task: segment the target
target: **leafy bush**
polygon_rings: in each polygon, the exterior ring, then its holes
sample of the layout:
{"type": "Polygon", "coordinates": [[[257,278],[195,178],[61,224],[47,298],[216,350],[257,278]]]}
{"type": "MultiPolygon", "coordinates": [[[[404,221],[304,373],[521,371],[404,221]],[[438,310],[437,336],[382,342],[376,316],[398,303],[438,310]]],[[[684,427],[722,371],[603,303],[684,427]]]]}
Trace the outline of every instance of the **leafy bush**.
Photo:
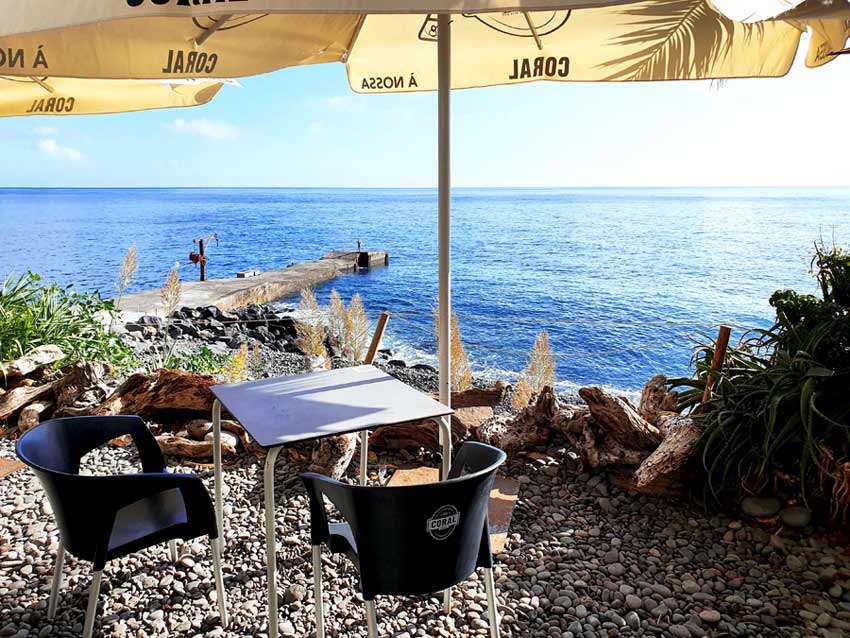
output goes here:
{"type": "Polygon", "coordinates": [[[208,346],[203,346],[197,352],[171,354],[164,367],[171,369],[177,369],[200,374],[214,375],[219,374],[223,375],[228,373],[234,361],[234,357],[228,354],[214,352],[208,346]]]}
{"type": "Polygon", "coordinates": [[[698,347],[695,354],[696,378],[672,380],[672,386],[688,388],[681,394],[682,407],[694,407],[693,414],[706,426],[700,445],[710,493],[718,502],[728,497],[768,490],[809,501],[813,498],[828,500],[833,514],[844,517],[850,502],[850,478],[844,465],[850,457],[850,395],[847,391],[850,369],[850,257],[839,248],[826,249],[820,244],[812,261],[813,273],[821,284],[823,299],[789,290],[776,291],[769,300],[776,313],[776,322],[769,330],[754,330],[744,335],[737,347],[728,352],[721,372],[710,370],[715,344],[711,341],[698,347]],[[711,397],[703,404],[702,395],[709,374],[716,378],[711,397]]]}
{"type": "Polygon", "coordinates": [[[29,272],[17,278],[10,275],[0,284],[0,360],[7,361],[22,356],[38,346],[52,344],[59,346],[67,357],[60,365],[77,361],[96,361],[109,362],[121,370],[134,364],[130,348],[106,328],[117,314],[113,301],[103,299],[99,293],[75,293],[71,286],[63,287],[53,283],[44,283],[39,275],[29,272]]]}

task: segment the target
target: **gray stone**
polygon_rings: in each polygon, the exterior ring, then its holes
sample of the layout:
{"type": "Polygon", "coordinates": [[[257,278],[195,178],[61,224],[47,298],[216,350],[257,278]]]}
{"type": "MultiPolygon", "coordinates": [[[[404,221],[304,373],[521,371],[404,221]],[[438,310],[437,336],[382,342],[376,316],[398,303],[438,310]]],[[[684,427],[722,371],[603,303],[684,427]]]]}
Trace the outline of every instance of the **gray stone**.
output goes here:
{"type": "Polygon", "coordinates": [[[811,522],[812,514],[808,508],[797,506],[782,509],[780,513],[780,520],[789,527],[798,528],[806,527],[811,522]]]}
{"type": "Polygon", "coordinates": [[[775,497],[745,497],[741,503],[741,508],[743,512],[749,516],[756,518],[766,518],[774,516],[779,512],[782,506],[781,501],[775,497]]]}

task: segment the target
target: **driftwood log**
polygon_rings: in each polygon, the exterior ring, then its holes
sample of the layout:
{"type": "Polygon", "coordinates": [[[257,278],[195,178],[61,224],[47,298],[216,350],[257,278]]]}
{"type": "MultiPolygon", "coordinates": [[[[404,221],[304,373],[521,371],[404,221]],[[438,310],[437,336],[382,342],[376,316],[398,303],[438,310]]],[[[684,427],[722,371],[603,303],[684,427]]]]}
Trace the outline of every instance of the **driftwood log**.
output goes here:
{"type": "Polygon", "coordinates": [[[689,417],[676,414],[678,402],[676,394],[667,390],[667,378],[660,374],[650,380],[643,390],[639,407],[635,408],[629,401],[597,387],[582,388],[579,393],[588,405],[588,418],[572,422],[581,426],[579,432],[574,428],[567,431],[567,436],[580,454],[584,467],[591,472],[606,468],[614,472],[615,482],[623,487],[653,496],[671,496],[684,494],[683,478],[687,476],[685,467],[695,451],[702,429],[689,417]]]}
{"type": "MultiPolygon", "coordinates": [[[[455,445],[467,440],[479,440],[477,430],[485,423],[494,416],[494,408],[502,402],[507,386],[499,381],[490,389],[473,388],[460,392],[454,392],[451,396],[452,406],[455,411],[451,419],[452,440],[455,445]]],[[[423,448],[439,452],[438,427],[432,420],[424,421],[420,421],[382,427],[370,434],[370,445],[377,448],[395,450],[407,448],[423,448]]]]}
{"type": "Polygon", "coordinates": [[[653,484],[663,477],[672,476],[679,472],[695,451],[697,443],[702,433],[702,428],[695,424],[693,420],[687,417],[678,415],[671,415],[659,417],[666,422],[662,426],[666,434],[660,445],[643,461],[634,474],[636,487],[641,489],[653,484]]]}
{"type": "Polygon", "coordinates": [[[310,462],[306,471],[321,473],[338,480],[342,477],[351,462],[358,447],[359,434],[353,433],[319,439],[312,451],[310,462]]]}
{"type": "MultiPolygon", "coordinates": [[[[204,458],[212,458],[213,454],[213,443],[211,440],[207,441],[196,441],[183,437],[171,435],[162,435],[155,437],[164,455],[178,456],[195,459],[204,458]]],[[[222,452],[223,456],[234,456],[237,450],[231,445],[222,440],[222,452]]]]}
{"type": "Polygon", "coordinates": [[[25,377],[45,366],[61,361],[66,356],[59,346],[47,344],[40,346],[23,356],[11,362],[0,365],[0,379],[7,378],[25,377]]]}
{"type": "Polygon", "coordinates": [[[101,399],[107,395],[108,391],[103,378],[112,371],[108,364],[93,362],[78,362],[72,366],[56,384],[54,390],[56,405],[54,416],[58,417],[69,416],[76,416],[88,413],[90,409],[89,404],[75,405],[80,398],[86,393],[95,391],[97,395],[101,399]]]}
{"type": "Polygon", "coordinates": [[[579,389],[579,394],[589,407],[591,418],[596,427],[605,432],[607,438],[613,438],[623,448],[632,450],[653,449],[662,441],[661,433],[653,424],[649,422],[626,400],[598,387],[587,387],[579,389]]]}
{"type": "Polygon", "coordinates": [[[30,403],[51,392],[57,381],[53,381],[39,385],[22,384],[7,391],[0,399],[0,421],[4,421],[8,419],[21,409],[30,403]]]}
{"type": "Polygon", "coordinates": [[[146,418],[165,410],[184,410],[208,413],[215,399],[209,387],[215,384],[214,377],[177,370],[161,369],[149,375],[140,373],[129,376],[93,413],[97,415],[134,414],[146,418]]]}
{"type": "Polygon", "coordinates": [[[17,420],[18,429],[22,434],[38,424],[42,419],[44,414],[49,413],[53,409],[54,405],[53,401],[46,399],[37,399],[26,406],[21,410],[17,420]]]}

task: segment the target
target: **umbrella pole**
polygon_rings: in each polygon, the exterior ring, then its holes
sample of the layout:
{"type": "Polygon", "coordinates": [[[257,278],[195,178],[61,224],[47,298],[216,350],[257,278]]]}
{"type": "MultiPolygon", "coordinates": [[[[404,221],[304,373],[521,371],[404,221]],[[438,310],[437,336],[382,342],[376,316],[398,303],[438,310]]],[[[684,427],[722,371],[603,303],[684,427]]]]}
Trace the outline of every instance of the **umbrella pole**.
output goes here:
{"type": "Polygon", "coordinates": [[[438,229],[439,258],[438,315],[439,399],[444,405],[451,406],[451,363],[450,358],[451,336],[451,298],[450,257],[451,239],[450,216],[450,101],[451,79],[451,38],[450,15],[441,13],[438,17],[438,197],[439,220],[438,229]]]}

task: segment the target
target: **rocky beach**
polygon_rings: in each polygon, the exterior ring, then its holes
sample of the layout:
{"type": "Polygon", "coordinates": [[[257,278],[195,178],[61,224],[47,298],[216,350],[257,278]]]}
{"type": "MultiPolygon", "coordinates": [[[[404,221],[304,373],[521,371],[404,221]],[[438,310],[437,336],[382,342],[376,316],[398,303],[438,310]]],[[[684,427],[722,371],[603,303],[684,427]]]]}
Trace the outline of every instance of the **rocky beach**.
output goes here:
{"type": "MultiPolygon", "coordinates": [[[[743,637],[836,638],[850,634],[850,557],[844,549],[846,538],[808,520],[787,521],[779,499],[744,499],[743,511],[731,504],[724,516],[685,499],[649,497],[623,481],[617,467],[598,467],[589,474],[593,449],[582,450],[576,437],[587,436],[588,421],[621,418],[663,428],[665,417],[659,412],[671,400],[662,383],[649,383],[639,406],[620,399],[613,415],[610,396],[582,390],[581,396],[545,394],[520,412],[511,406],[512,387],[477,380],[466,396],[488,400],[485,411],[474,401],[457,409],[463,437],[503,436],[513,426],[521,432],[501,441],[512,453],[502,473],[519,482],[519,496],[504,551],[496,556],[496,581],[502,636],[574,638],[739,636],[743,637]]],[[[162,545],[107,564],[96,631],[115,638],[183,636],[267,636],[262,495],[262,462],[243,438],[231,436],[232,452],[225,457],[225,522],[224,570],[231,624],[225,631],[218,623],[209,548],[203,539],[181,545],[178,563],[171,563],[162,545]]],[[[69,558],[56,620],[46,619],[47,596],[58,538],[49,503],[33,473],[22,467],[0,478],[0,638],[76,636],[81,630],[90,566],[69,558]]],[[[262,378],[304,372],[306,359],[298,349],[294,309],[252,305],[230,313],[214,307],[178,309],[168,321],[146,316],[119,329],[123,341],[131,346],[140,372],[156,365],[165,351],[185,361],[230,362],[246,351],[245,378],[262,378]]],[[[276,518],[279,551],[281,627],[284,636],[315,635],[307,498],[296,474],[309,461],[310,451],[299,447],[278,465],[275,482],[280,505],[276,518]]],[[[486,602],[482,581],[474,577],[454,590],[451,614],[444,617],[438,597],[378,598],[379,635],[396,638],[488,636],[486,602]]],[[[324,555],[326,629],[331,636],[366,636],[356,571],[343,557],[324,555]]],[[[369,456],[370,480],[384,482],[397,470],[438,464],[428,438],[395,439],[378,431],[369,456]]],[[[138,471],[138,459],[132,447],[103,447],[85,457],[83,472],[94,474],[138,471]]],[[[407,364],[383,349],[375,365],[425,392],[436,392],[436,371],[428,366],[407,364]]],[[[189,459],[171,455],[170,469],[199,473],[212,492],[212,473],[208,458],[189,459]]],[[[104,379],[105,387],[81,395],[70,409],[87,409],[123,387],[121,379],[104,379]]],[[[356,481],[359,461],[357,455],[342,467],[344,480],[356,481]]],[[[0,440],[0,458],[14,459],[14,440],[0,440]]],[[[349,365],[330,341],[328,345],[333,366],[349,365]]],[[[176,426],[181,437],[192,425],[176,426]]]]}
{"type": "MultiPolygon", "coordinates": [[[[814,532],[767,529],[752,521],[701,513],[688,505],[635,495],[611,485],[604,474],[584,475],[565,446],[554,445],[521,455],[504,470],[522,484],[505,552],[497,556],[496,571],[503,636],[578,638],[657,636],[684,638],[710,636],[839,638],[850,633],[850,557],[814,532]]],[[[171,563],[164,545],[109,563],[104,573],[102,612],[94,630],[106,636],[266,636],[265,583],[262,492],[262,465],[244,451],[226,463],[224,576],[232,625],[223,631],[218,624],[208,544],[202,540],[181,545],[178,564],[171,563]]],[[[57,536],[49,504],[33,474],[21,469],[0,480],[0,538],[2,581],[0,588],[0,636],[17,638],[79,635],[91,566],[69,559],[55,622],[46,621],[46,606],[57,536]]],[[[314,633],[308,502],[292,466],[281,462],[275,478],[281,505],[277,513],[282,626],[284,636],[310,636],[314,633]]],[[[443,616],[437,597],[377,599],[380,635],[398,638],[487,636],[483,582],[472,579],[455,589],[451,614],[443,616]]],[[[324,557],[326,626],[330,635],[366,636],[355,570],[344,558],[324,557]]],[[[131,449],[103,448],[87,456],[84,470],[93,473],[128,472],[137,467],[137,458],[131,449]]],[[[171,463],[171,470],[200,472],[211,491],[212,473],[209,465],[171,463]]],[[[14,458],[12,441],[1,442],[0,456],[14,458]]],[[[427,456],[409,458],[410,466],[429,461],[427,456]]],[[[346,478],[355,481],[356,462],[346,478]]]]}

